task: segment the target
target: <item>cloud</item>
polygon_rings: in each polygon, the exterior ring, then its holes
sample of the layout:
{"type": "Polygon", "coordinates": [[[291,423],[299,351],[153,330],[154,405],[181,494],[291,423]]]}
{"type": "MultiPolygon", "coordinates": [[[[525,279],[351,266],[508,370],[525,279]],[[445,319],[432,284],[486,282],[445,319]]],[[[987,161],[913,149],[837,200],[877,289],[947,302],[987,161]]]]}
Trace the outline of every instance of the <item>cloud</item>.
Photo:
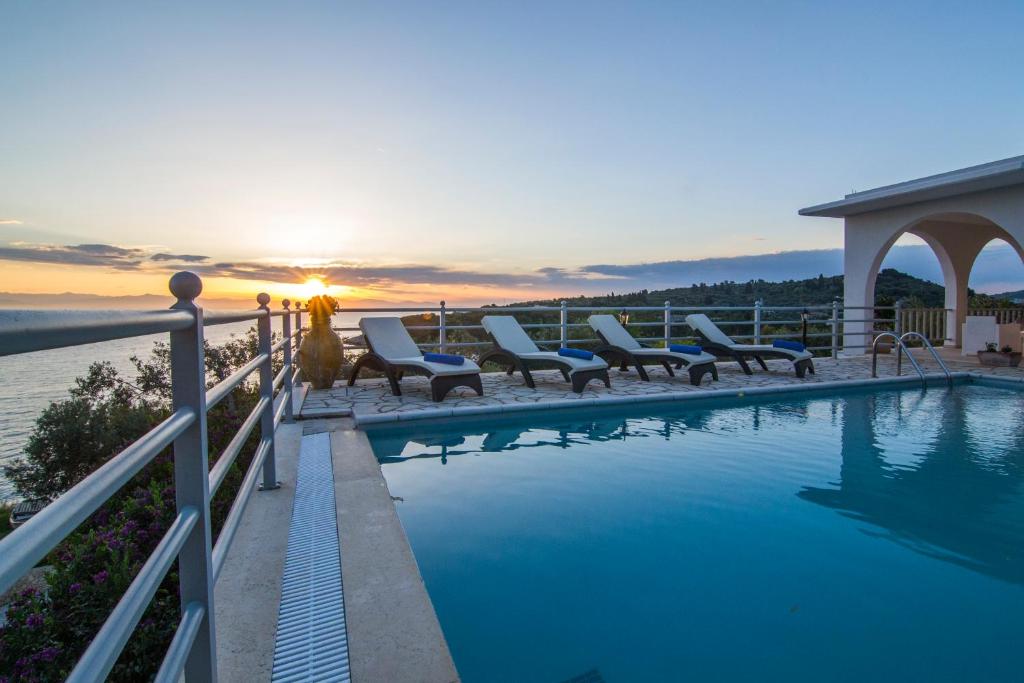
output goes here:
{"type": "Polygon", "coordinates": [[[321,277],[330,283],[379,288],[397,284],[410,285],[424,284],[433,285],[472,285],[505,287],[514,286],[533,286],[544,281],[542,274],[530,273],[522,274],[490,273],[417,264],[378,266],[338,263],[329,263],[314,267],[299,267],[251,262],[220,262],[191,268],[199,274],[210,277],[220,277],[278,282],[302,282],[311,277],[321,277]]]}
{"type": "Polygon", "coordinates": [[[0,225],[22,225],[23,223],[22,221],[15,219],[0,219],[0,225]]]}
{"type": "Polygon", "coordinates": [[[146,254],[144,250],[103,244],[83,244],[79,245],[14,245],[0,246],[0,260],[87,266],[103,266],[123,270],[131,270],[139,267],[146,254]]]}
{"type": "Polygon", "coordinates": [[[207,261],[211,258],[203,255],[182,254],[156,253],[149,258],[153,261],[173,261],[189,263],[199,263],[207,261]]]}
{"type": "Polygon", "coordinates": [[[798,279],[825,274],[842,273],[842,249],[825,249],[782,252],[771,254],[691,260],[679,260],[634,264],[595,264],[582,267],[580,271],[591,276],[602,276],[630,280],[641,286],[649,288],[679,286],[686,286],[702,282],[711,283],[727,280],[746,281],[752,279],[779,280],[798,279]]]}

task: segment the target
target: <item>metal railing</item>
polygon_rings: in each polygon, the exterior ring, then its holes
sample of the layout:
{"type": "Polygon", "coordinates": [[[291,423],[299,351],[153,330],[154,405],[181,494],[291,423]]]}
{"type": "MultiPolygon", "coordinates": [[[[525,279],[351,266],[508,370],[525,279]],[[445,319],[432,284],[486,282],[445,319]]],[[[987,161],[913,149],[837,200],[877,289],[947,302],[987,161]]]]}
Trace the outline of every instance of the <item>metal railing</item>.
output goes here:
{"type": "MultiPolygon", "coordinates": [[[[749,307],[690,307],[674,306],[667,301],[661,306],[572,306],[564,301],[558,306],[482,307],[449,307],[443,300],[438,307],[344,308],[341,313],[367,315],[391,314],[404,315],[420,314],[428,317],[426,324],[411,324],[406,327],[413,332],[435,332],[437,339],[418,343],[421,348],[435,348],[443,352],[458,348],[486,347],[490,343],[486,341],[451,341],[451,333],[470,330],[483,332],[483,326],[477,323],[452,324],[448,321],[454,314],[522,314],[548,316],[552,322],[525,322],[522,327],[528,330],[558,330],[557,338],[539,338],[535,340],[539,345],[595,344],[599,341],[585,320],[589,313],[617,313],[628,327],[655,330],[657,334],[642,334],[636,338],[641,342],[668,344],[692,337],[684,318],[691,313],[729,312],[732,316],[746,312],[753,314],[753,319],[712,318],[737,340],[769,344],[773,339],[798,337],[807,338],[811,350],[824,351],[838,349],[842,308],[840,304],[809,306],[764,306],[760,301],[749,307]],[[734,328],[751,326],[749,335],[734,328]],[[798,326],[796,330],[778,328],[798,326]],[[806,335],[801,327],[806,323],[806,335]]],[[[342,338],[349,347],[358,337],[359,327],[340,326],[333,329],[343,333],[357,333],[342,338]]]]}
{"type": "Polygon", "coordinates": [[[183,271],[172,276],[169,288],[178,301],[167,311],[96,315],[87,321],[66,323],[58,316],[0,326],[0,356],[159,333],[170,334],[171,415],[0,541],[0,593],[7,590],[166,448],[173,444],[176,517],[70,673],[69,681],[101,681],[106,678],[169,569],[178,560],[181,619],[155,680],[178,681],[183,672],[188,683],[217,680],[213,588],[258,479],[262,490],[277,488],[274,436],[281,421],[291,419],[293,385],[299,380],[292,366],[292,347],[301,336],[301,313],[284,300],[282,310],[271,311],[269,295],[260,293],[256,310],[205,313],[195,302],[203,287],[199,276],[183,271]],[[256,357],[227,378],[208,389],[204,349],[204,326],[247,321],[257,323],[259,349],[256,357]],[[209,463],[206,412],[254,374],[258,372],[259,400],[211,469],[209,463]],[[210,503],[256,424],[260,424],[260,442],[214,545],[212,541],[210,503]],[[273,317],[282,317],[282,340],[274,345],[272,338],[273,317]],[[272,361],[276,352],[284,353],[283,370],[274,378],[272,361]]]}
{"type": "MultiPolygon", "coordinates": [[[[838,300],[829,305],[793,306],[769,306],[758,300],[747,306],[675,306],[667,301],[661,306],[573,306],[564,300],[557,306],[473,307],[450,307],[443,300],[437,307],[343,308],[338,313],[365,315],[395,314],[404,316],[421,315],[424,321],[406,325],[411,332],[429,334],[432,338],[426,340],[419,334],[420,349],[436,349],[443,353],[451,350],[483,348],[490,344],[483,339],[483,327],[477,322],[452,323],[453,315],[473,318],[478,314],[522,314],[524,319],[546,318],[545,322],[524,322],[521,326],[533,335],[540,346],[597,344],[598,340],[585,320],[590,313],[616,313],[640,342],[665,345],[694,338],[695,334],[685,322],[685,316],[692,313],[705,313],[728,334],[741,343],[770,343],[776,339],[800,339],[812,351],[837,357],[841,351],[852,349],[870,350],[876,337],[884,332],[899,334],[912,328],[933,344],[951,342],[946,333],[949,308],[910,308],[899,302],[892,306],[846,307],[838,300]],[[868,336],[865,344],[845,344],[846,323],[864,324],[868,329],[857,332],[868,336]],[[457,341],[462,331],[478,331],[480,340],[457,341]],[[545,332],[556,332],[544,338],[545,332]]],[[[361,347],[359,327],[336,326],[346,347],[361,347]]]]}

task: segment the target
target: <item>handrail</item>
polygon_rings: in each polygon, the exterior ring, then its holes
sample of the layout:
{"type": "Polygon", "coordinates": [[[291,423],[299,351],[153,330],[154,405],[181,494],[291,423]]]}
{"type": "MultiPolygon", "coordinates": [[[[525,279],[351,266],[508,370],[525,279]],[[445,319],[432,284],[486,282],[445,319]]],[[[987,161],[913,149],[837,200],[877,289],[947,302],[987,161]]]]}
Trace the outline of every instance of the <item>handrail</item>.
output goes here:
{"type": "Polygon", "coordinates": [[[877,378],[877,366],[878,344],[881,339],[888,337],[892,338],[898,347],[897,354],[897,376],[902,376],[902,355],[905,351],[908,358],[920,377],[924,386],[927,387],[926,375],[918,363],[909,352],[909,350],[901,338],[890,332],[883,332],[876,337],[872,344],[872,378],[877,378]]]}
{"type": "Polygon", "coordinates": [[[193,318],[185,311],[161,311],[113,312],[97,313],[88,320],[73,322],[67,321],[67,312],[63,312],[63,317],[53,312],[3,311],[0,315],[0,356],[4,356],[66,347],[186,329],[193,325],[193,318]]]}
{"type": "Polygon", "coordinates": [[[901,338],[890,332],[882,332],[876,336],[872,344],[872,378],[877,378],[877,363],[878,345],[879,341],[887,337],[892,338],[898,348],[897,353],[897,376],[902,376],[902,355],[905,351],[909,359],[925,385],[926,381],[925,374],[920,366],[910,353],[901,338]]]}
{"type": "MultiPolygon", "coordinates": [[[[926,348],[947,377],[947,381],[951,387],[953,383],[951,372],[944,362],[939,356],[929,340],[923,335],[915,331],[909,331],[900,336],[901,343],[909,337],[915,337],[921,340],[922,344],[926,348]]],[[[910,357],[908,348],[908,357],[910,357]]]]}
{"type": "Polygon", "coordinates": [[[217,311],[204,311],[203,319],[203,323],[206,327],[245,321],[256,320],[267,316],[264,310],[257,308],[258,309],[231,311],[227,310],[217,311]]]}
{"type": "Polygon", "coordinates": [[[74,666],[69,681],[101,681],[109,673],[171,566],[177,561],[181,618],[155,679],[163,683],[177,681],[182,674],[191,682],[216,680],[214,585],[261,472],[264,480],[260,490],[276,489],[274,441],[279,422],[290,422],[296,372],[292,360],[292,344],[298,345],[302,338],[301,311],[291,309],[285,300],[283,310],[269,310],[270,296],[259,294],[257,310],[205,312],[194,303],[202,288],[201,280],[194,273],[182,272],[171,277],[170,288],[178,302],[168,311],[99,313],[68,322],[66,314],[59,318],[47,313],[0,312],[0,356],[169,332],[172,408],[170,415],[0,541],[0,593],[5,591],[173,443],[177,516],[74,666]],[[257,356],[208,391],[203,327],[255,319],[259,343],[257,356]],[[206,414],[258,369],[260,398],[213,467],[209,467],[206,414]],[[218,490],[257,422],[261,424],[260,441],[214,547],[211,543],[210,499],[218,490]],[[284,369],[274,378],[272,368],[273,352],[284,350],[284,369]],[[271,321],[281,317],[282,340],[272,344],[271,321]]]}

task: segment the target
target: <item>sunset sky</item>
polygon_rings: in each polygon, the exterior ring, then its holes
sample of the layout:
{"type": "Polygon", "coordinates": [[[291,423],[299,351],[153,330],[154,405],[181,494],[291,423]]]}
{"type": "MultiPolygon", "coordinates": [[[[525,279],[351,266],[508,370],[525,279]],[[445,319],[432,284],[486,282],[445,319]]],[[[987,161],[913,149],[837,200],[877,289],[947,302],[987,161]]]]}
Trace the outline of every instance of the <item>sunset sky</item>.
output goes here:
{"type": "Polygon", "coordinates": [[[248,2],[242,3],[12,2],[0,4],[0,292],[166,293],[167,274],[186,267],[202,274],[211,297],[250,299],[256,291],[303,298],[309,278],[319,275],[345,300],[485,302],[641,288],[641,280],[616,274],[614,266],[841,247],[841,222],[797,217],[797,209],[862,189],[1023,153],[1024,94],[1020,40],[1024,2],[999,3],[516,3],[248,2]]]}

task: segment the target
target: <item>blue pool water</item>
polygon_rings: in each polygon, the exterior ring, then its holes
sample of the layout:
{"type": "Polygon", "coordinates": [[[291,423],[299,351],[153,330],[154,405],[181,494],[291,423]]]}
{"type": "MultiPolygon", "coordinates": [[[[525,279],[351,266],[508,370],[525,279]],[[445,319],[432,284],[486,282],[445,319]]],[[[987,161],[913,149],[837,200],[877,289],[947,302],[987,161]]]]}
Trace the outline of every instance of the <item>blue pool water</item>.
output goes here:
{"type": "Polygon", "coordinates": [[[603,681],[1021,681],[1024,654],[1024,393],[967,384],[952,390],[861,392],[787,400],[739,400],[726,404],[538,417],[374,430],[370,436],[436,610],[463,681],[558,682],[596,671],[603,681]]]}

